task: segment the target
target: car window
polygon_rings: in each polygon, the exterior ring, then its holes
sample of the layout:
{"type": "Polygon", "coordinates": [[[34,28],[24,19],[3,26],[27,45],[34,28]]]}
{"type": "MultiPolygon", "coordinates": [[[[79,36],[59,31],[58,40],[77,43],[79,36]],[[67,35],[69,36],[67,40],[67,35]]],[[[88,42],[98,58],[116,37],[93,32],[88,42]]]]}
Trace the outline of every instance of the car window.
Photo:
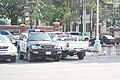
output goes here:
{"type": "Polygon", "coordinates": [[[79,33],[76,32],[74,33],[69,33],[72,35],[77,35],[82,36],[82,34],[78,32],[79,33]]]}
{"type": "Polygon", "coordinates": [[[9,33],[5,31],[1,31],[1,35],[9,35],[9,33]]]}
{"type": "Polygon", "coordinates": [[[107,39],[113,39],[115,38],[109,35],[105,35],[107,39]]]}
{"type": "Polygon", "coordinates": [[[23,35],[20,35],[19,39],[22,40],[23,40],[23,35]]]}
{"type": "Polygon", "coordinates": [[[78,35],[78,33],[71,33],[71,35],[78,35]]]}

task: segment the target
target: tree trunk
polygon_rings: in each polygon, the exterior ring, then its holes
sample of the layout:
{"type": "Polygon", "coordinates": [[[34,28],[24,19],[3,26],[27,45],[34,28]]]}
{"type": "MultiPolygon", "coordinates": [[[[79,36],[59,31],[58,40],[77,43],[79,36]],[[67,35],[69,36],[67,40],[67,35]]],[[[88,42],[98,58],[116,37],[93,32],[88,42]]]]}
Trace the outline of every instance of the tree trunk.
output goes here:
{"type": "Polygon", "coordinates": [[[11,25],[17,25],[17,22],[18,18],[16,17],[17,18],[13,17],[11,19],[11,25]]]}
{"type": "Polygon", "coordinates": [[[32,29],[32,20],[30,20],[30,29],[32,29]]]}

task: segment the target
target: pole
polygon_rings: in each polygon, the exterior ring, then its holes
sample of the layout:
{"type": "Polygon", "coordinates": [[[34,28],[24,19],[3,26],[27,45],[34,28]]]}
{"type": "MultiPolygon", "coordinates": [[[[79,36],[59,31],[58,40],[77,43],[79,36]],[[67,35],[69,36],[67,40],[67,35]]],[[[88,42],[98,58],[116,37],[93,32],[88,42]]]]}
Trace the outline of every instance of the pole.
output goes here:
{"type": "Polygon", "coordinates": [[[100,54],[101,50],[101,46],[99,38],[99,0],[97,0],[97,19],[96,32],[96,38],[94,46],[94,48],[98,53],[96,54],[100,54]]]}
{"type": "Polygon", "coordinates": [[[81,33],[83,33],[83,0],[82,0],[81,4],[82,2],[81,10],[82,8],[81,12],[82,10],[81,17],[81,33]]]}

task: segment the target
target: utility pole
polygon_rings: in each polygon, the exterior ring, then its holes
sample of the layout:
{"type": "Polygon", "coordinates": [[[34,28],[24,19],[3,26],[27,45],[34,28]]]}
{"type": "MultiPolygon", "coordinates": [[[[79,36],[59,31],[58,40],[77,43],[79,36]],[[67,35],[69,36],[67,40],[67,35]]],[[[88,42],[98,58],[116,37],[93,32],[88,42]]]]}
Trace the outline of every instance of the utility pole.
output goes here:
{"type": "Polygon", "coordinates": [[[80,1],[82,1],[81,4],[81,12],[82,10],[81,15],[81,34],[83,31],[83,0],[80,1]]]}
{"type": "Polygon", "coordinates": [[[101,46],[99,38],[99,0],[97,0],[97,20],[96,33],[96,38],[94,46],[94,48],[98,53],[96,54],[100,54],[101,50],[101,46]]]}

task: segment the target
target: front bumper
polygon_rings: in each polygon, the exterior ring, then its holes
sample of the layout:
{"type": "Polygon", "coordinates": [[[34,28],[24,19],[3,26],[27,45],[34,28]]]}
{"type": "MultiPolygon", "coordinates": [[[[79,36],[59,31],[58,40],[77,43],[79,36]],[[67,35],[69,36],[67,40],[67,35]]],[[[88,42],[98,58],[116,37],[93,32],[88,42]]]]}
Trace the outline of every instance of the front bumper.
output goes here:
{"type": "Polygon", "coordinates": [[[0,51],[0,60],[7,59],[11,58],[12,56],[16,56],[18,55],[14,52],[6,52],[0,51]]]}
{"type": "Polygon", "coordinates": [[[31,55],[37,57],[48,56],[61,55],[62,53],[62,51],[58,49],[53,49],[55,50],[33,50],[31,51],[31,55]]]}
{"type": "Polygon", "coordinates": [[[0,60],[7,59],[11,58],[13,56],[9,55],[0,55],[0,60]]]}

